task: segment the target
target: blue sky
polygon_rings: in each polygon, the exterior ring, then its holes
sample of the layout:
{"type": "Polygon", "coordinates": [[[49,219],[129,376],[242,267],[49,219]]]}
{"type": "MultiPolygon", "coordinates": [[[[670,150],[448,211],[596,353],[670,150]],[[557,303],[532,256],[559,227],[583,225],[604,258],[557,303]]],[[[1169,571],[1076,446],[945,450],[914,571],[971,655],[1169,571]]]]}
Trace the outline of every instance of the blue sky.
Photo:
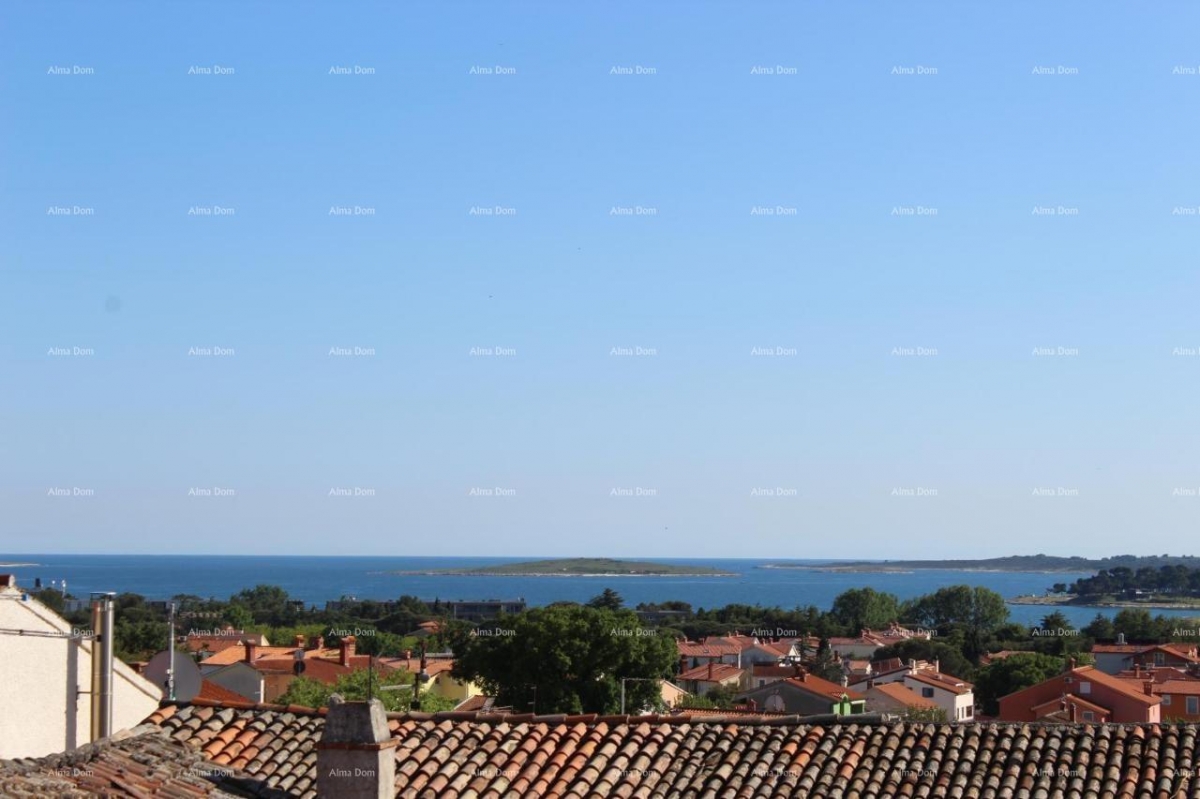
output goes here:
{"type": "Polygon", "coordinates": [[[1200,511],[1197,410],[1200,364],[1197,263],[1200,199],[1198,7],[1191,2],[990,4],[950,2],[636,3],[24,3],[0,11],[0,242],[0,519],[6,551],[794,557],[908,557],[1189,552],[1200,511]]]}

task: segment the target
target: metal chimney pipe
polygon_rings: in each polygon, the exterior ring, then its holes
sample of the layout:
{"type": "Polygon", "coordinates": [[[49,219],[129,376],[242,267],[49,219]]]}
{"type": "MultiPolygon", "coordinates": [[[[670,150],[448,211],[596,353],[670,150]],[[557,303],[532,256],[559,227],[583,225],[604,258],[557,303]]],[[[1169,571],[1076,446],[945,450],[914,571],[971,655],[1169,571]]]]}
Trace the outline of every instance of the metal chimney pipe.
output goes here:
{"type": "Polygon", "coordinates": [[[92,668],[91,705],[91,722],[92,741],[111,736],[113,731],[113,677],[114,593],[92,593],[92,625],[93,633],[91,657],[92,668]]]}

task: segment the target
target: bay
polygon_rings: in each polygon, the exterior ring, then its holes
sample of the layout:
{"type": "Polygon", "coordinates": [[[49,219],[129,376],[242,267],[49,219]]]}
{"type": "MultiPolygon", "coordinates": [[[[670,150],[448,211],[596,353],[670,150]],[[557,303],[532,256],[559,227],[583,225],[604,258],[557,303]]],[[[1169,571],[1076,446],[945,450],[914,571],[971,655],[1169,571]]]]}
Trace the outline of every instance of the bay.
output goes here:
{"type": "MultiPolygon", "coordinates": [[[[0,572],[16,574],[19,586],[32,589],[36,577],[45,585],[66,579],[69,592],[82,598],[94,591],[136,592],[150,599],[166,599],[181,593],[226,599],[237,591],[260,584],[279,585],[295,598],[318,607],[345,596],[366,599],[393,599],[408,593],[426,600],[493,599],[522,598],[533,607],[561,600],[583,602],[607,588],[614,588],[631,607],[641,602],[687,601],[695,608],[710,608],[736,603],[790,608],[812,604],[825,611],[842,591],[869,586],[907,599],[960,583],[987,587],[1008,598],[1025,594],[1042,594],[1053,582],[1070,582],[1089,573],[1002,572],[951,570],[924,570],[902,573],[760,568],[767,563],[819,566],[832,561],[737,559],[671,559],[637,558],[653,562],[711,567],[720,571],[737,573],[737,577],[649,576],[557,577],[497,577],[398,573],[465,568],[536,560],[540,557],[312,557],[290,556],[0,554],[0,564],[35,564],[0,566],[0,572]]],[[[1018,623],[1034,625],[1054,607],[1009,604],[1011,618],[1018,623]]],[[[1112,617],[1116,609],[1058,607],[1077,626],[1084,626],[1099,612],[1112,617]]],[[[1154,610],[1150,613],[1177,617],[1200,616],[1200,610],[1154,610]]]]}

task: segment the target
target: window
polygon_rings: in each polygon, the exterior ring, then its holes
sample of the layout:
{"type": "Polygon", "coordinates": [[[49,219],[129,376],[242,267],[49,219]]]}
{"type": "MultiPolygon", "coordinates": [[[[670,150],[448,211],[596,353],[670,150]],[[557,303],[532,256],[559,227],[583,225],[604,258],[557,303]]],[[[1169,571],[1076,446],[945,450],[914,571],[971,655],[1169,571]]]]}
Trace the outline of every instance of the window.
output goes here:
{"type": "Polygon", "coordinates": [[[1171,695],[1165,694],[1161,696],[1161,704],[1166,706],[1171,704],[1171,695]]]}
{"type": "Polygon", "coordinates": [[[1160,651],[1154,653],[1154,659],[1155,665],[1161,666],[1165,664],[1165,653],[1160,651]]]}
{"type": "Polygon", "coordinates": [[[1087,681],[1081,681],[1079,685],[1079,694],[1090,694],[1091,690],[1091,683],[1087,681]]]}
{"type": "Polygon", "coordinates": [[[1082,715],[1083,721],[1090,722],[1095,721],[1094,713],[1091,711],[1084,711],[1082,715]]]}
{"type": "Polygon", "coordinates": [[[973,707],[967,707],[964,711],[965,718],[973,718],[973,707]]]}
{"type": "Polygon", "coordinates": [[[1200,714],[1200,697],[1196,696],[1188,696],[1186,699],[1186,712],[1190,715],[1200,714]]]}
{"type": "Polygon", "coordinates": [[[927,698],[932,698],[934,695],[934,689],[930,687],[922,687],[922,697],[927,698]]]}

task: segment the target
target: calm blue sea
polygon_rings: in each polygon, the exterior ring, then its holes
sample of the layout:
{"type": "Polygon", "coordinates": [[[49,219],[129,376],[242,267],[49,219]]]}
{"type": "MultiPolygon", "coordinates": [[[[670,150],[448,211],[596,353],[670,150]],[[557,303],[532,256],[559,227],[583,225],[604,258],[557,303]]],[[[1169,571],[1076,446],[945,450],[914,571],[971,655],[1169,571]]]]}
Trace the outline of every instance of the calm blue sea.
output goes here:
{"type": "MultiPolygon", "coordinates": [[[[240,590],[261,583],[279,585],[294,597],[316,605],[345,596],[387,600],[407,593],[426,599],[523,598],[533,606],[560,600],[585,601],[609,586],[620,593],[628,605],[675,599],[708,608],[734,603],[789,607],[813,605],[826,610],[838,594],[850,588],[869,586],[907,598],[931,592],[939,587],[963,583],[988,587],[1007,597],[1042,592],[1054,582],[1068,582],[1085,575],[1012,572],[920,571],[912,573],[850,573],[758,568],[765,560],[660,559],[656,562],[707,566],[740,575],[736,577],[474,577],[401,575],[393,572],[470,567],[531,560],[536,558],[479,558],[87,555],[0,555],[0,564],[34,564],[0,567],[0,572],[17,574],[19,585],[31,587],[36,579],[66,581],[69,592],[84,598],[92,591],[134,592],[158,600],[182,593],[223,599],[240,590]]],[[[1049,609],[1036,606],[1009,605],[1014,621],[1035,624],[1049,609]]],[[[1097,609],[1063,608],[1063,612],[1079,627],[1093,619],[1097,609]]],[[[1198,615],[1193,611],[1152,611],[1177,616],[1198,615]]],[[[822,561],[788,561],[800,564],[818,564],[822,561]]]]}

